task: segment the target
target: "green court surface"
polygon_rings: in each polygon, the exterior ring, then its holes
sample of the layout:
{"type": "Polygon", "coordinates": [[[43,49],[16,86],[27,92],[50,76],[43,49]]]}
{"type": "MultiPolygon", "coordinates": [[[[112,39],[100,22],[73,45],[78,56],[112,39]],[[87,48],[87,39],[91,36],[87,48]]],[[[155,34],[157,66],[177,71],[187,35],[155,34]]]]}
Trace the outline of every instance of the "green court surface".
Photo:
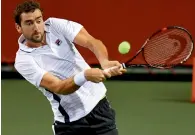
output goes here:
{"type": "MultiPolygon", "coordinates": [[[[119,131],[119,135],[191,135],[195,134],[195,104],[190,103],[191,86],[191,82],[155,82],[123,81],[106,81],[105,84],[108,89],[108,98],[112,106],[116,111],[117,124],[119,131]]],[[[22,80],[2,80],[2,135],[53,135],[51,125],[53,121],[53,114],[50,108],[50,104],[40,91],[26,81],[22,80]]]]}

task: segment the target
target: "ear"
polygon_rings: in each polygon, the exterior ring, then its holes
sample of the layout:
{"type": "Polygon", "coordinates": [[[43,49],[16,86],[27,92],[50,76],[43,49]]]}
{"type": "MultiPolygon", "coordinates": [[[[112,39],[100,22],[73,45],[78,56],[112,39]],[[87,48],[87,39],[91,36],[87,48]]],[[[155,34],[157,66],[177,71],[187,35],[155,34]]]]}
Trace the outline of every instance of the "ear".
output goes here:
{"type": "Polygon", "coordinates": [[[22,33],[22,31],[21,26],[20,26],[16,23],[15,22],[15,27],[18,32],[21,33],[22,33]]]}

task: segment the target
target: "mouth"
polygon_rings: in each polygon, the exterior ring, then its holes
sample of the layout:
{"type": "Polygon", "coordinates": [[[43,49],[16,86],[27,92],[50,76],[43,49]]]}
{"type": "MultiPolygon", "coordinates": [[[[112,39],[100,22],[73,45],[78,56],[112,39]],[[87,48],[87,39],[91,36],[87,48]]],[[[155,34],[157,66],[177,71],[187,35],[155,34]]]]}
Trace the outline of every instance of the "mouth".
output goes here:
{"type": "Polygon", "coordinates": [[[41,37],[41,33],[37,33],[32,35],[34,36],[32,37],[36,38],[40,38],[41,37]]]}
{"type": "Polygon", "coordinates": [[[35,34],[32,34],[36,36],[42,34],[40,33],[33,33],[35,34]]]}

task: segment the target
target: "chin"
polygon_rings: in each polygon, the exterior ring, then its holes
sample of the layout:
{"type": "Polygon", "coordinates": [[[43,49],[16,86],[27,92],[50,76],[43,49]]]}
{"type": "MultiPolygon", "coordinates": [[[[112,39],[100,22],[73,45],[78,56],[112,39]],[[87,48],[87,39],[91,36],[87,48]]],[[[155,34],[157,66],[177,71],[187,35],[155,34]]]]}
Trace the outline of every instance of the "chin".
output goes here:
{"type": "Polygon", "coordinates": [[[37,43],[41,43],[42,42],[41,38],[40,40],[36,39],[34,39],[30,41],[33,41],[31,42],[37,43]]]}
{"type": "Polygon", "coordinates": [[[31,40],[37,43],[43,42],[41,41],[44,40],[40,37],[41,38],[34,38],[31,40]]]}

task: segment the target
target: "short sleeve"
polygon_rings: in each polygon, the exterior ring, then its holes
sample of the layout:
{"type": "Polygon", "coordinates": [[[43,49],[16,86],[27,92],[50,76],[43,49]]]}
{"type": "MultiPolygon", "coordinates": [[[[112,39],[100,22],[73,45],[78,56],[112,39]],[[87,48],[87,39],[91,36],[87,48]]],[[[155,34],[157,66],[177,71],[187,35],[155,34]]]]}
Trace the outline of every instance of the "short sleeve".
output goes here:
{"type": "Polygon", "coordinates": [[[74,39],[79,32],[83,26],[80,24],[79,23],[64,19],[54,18],[50,18],[49,20],[52,28],[53,28],[58,32],[64,36],[70,41],[73,42],[74,39]]]}
{"type": "Polygon", "coordinates": [[[33,58],[24,56],[23,58],[22,56],[22,59],[17,58],[14,65],[17,71],[28,81],[32,84],[36,86],[36,87],[40,87],[40,83],[43,77],[43,76],[46,72],[46,71],[39,67],[35,61],[34,62],[33,58]]]}

